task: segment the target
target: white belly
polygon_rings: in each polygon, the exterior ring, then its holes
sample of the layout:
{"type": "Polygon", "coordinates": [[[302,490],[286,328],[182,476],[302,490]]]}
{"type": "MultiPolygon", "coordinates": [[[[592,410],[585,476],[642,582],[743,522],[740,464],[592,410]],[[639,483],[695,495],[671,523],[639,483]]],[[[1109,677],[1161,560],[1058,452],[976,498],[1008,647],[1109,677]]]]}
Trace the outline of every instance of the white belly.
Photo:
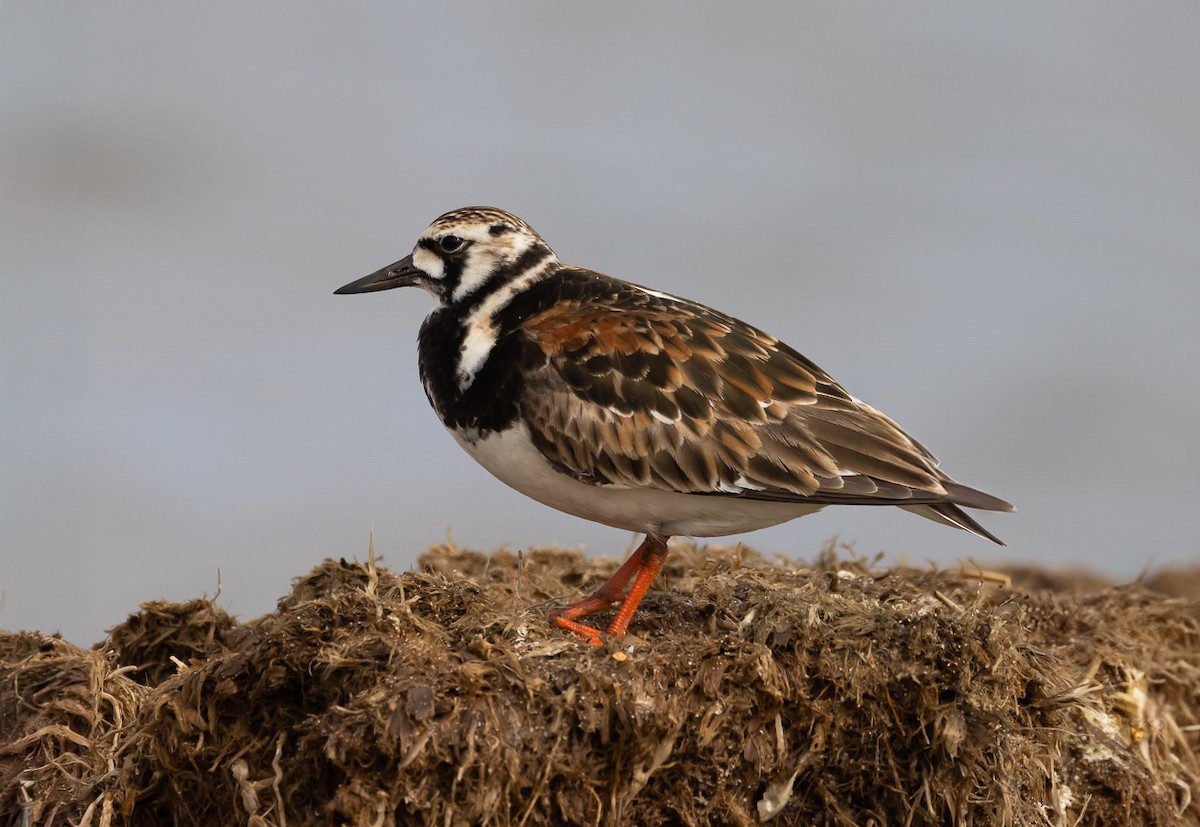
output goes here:
{"type": "Polygon", "coordinates": [[[564,512],[621,529],[665,536],[711,537],[745,532],[777,524],[820,510],[823,505],[767,502],[736,498],[729,496],[684,494],[647,488],[631,489],[586,484],[557,471],[536,448],[521,426],[472,442],[459,433],[451,431],[456,440],[474,459],[504,483],[537,501],[564,512]]]}

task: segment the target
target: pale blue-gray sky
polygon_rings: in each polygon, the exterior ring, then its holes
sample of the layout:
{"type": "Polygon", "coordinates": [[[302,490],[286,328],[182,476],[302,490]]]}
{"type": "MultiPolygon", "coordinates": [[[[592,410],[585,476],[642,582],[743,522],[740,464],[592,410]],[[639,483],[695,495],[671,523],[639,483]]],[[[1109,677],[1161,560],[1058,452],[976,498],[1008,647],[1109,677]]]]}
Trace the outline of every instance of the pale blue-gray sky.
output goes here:
{"type": "Polygon", "coordinates": [[[212,594],[221,571],[223,604],[246,617],[263,612],[322,556],[364,556],[371,526],[387,563],[402,569],[452,525],[456,541],[478,548],[583,543],[591,554],[623,554],[630,536],[550,511],[504,488],[458,450],[428,409],[416,375],[414,338],[429,301],[416,291],[334,298],[332,289],[403,255],[433,216],[463,204],[488,203],[515,211],[539,230],[564,259],[713,304],[784,338],[931,446],[953,476],[1016,502],[1018,514],[983,518],[1010,545],[1007,551],[894,510],[838,509],[740,539],[767,551],[810,556],[832,535],[914,561],[1025,561],[1093,567],[1123,578],[1150,564],[1197,561],[1200,258],[1200,6],[1075,3],[568,4],[552,2],[494,4],[4,4],[0,20],[0,628],[56,630],[86,645],[144,600],[212,594]]]}

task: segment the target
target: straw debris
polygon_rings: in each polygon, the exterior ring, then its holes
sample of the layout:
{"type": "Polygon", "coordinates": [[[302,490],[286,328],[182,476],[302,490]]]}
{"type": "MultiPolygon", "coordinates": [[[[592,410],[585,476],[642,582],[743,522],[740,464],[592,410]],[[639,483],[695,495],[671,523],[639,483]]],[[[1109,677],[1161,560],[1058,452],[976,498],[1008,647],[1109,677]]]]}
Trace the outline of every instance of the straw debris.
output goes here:
{"type": "Polygon", "coordinates": [[[545,610],[600,584],[618,562],[555,549],[485,555],[444,545],[423,556],[419,570],[398,574],[368,563],[328,560],[300,579],[271,615],[240,624],[210,601],[146,604],[91,652],[36,633],[0,634],[0,824],[183,825],[631,824],[986,825],[1200,824],[1200,626],[1188,602],[1137,585],[1023,589],[990,572],[893,568],[828,550],[810,567],[769,560],[743,547],[701,548],[681,543],[637,615],[629,637],[596,649],[549,626],[545,610]]]}

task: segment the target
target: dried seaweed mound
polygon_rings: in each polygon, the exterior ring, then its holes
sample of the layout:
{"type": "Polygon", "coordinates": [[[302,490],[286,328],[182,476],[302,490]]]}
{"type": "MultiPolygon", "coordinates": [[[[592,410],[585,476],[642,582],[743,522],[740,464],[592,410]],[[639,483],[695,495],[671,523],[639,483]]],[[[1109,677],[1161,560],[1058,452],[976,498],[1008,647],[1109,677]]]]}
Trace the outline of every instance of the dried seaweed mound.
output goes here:
{"type": "Polygon", "coordinates": [[[175,603],[160,600],[143,603],[139,611],[111,630],[105,643],[120,663],[133,668],[129,672],[130,678],[153,687],[177,672],[177,662],[207,657],[237,645],[245,634],[238,622],[213,600],[194,599],[183,603],[175,603]]]}
{"type": "Polygon", "coordinates": [[[1133,586],[1074,592],[1005,590],[979,573],[884,569],[827,554],[811,569],[770,562],[744,549],[702,549],[680,544],[623,643],[595,649],[547,625],[546,607],[598,585],[615,565],[559,550],[484,555],[441,546],[423,557],[421,571],[396,574],[369,564],[327,561],[300,581],[272,614],[240,626],[195,602],[177,610],[155,603],[118,630],[113,647],[89,653],[27,634],[0,638],[0,732],[17,732],[0,750],[0,823],[18,823],[33,798],[44,802],[31,825],[65,820],[134,825],[437,824],[896,824],[1200,824],[1200,627],[1188,604],[1133,586]],[[56,668],[74,681],[47,695],[56,668]],[[77,702],[57,703],[66,686],[76,686],[77,702]],[[137,666],[144,687],[121,672],[137,666]]]}
{"type": "Polygon", "coordinates": [[[110,824],[120,809],[117,767],[129,725],[134,721],[148,690],[127,677],[110,651],[83,651],[60,639],[30,633],[16,634],[0,633],[0,822],[7,825],[110,824]]]}

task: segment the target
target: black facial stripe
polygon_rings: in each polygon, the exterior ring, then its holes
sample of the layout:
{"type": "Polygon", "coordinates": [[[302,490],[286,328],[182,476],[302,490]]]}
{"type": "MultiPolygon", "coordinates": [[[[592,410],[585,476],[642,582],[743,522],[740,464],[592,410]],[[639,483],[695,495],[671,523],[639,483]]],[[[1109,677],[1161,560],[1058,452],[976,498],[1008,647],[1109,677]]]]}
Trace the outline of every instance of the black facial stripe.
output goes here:
{"type": "Polygon", "coordinates": [[[539,242],[534,244],[523,252],[513,264],[512,268],[515,273],[523,273],[534,268],[545,259],[549,256],[551,252],[548,246],[539,242]]]}
{"type": "Polygon", "coordinates": [[[551,255],[549,247],[539,242],[524,251],[512,264],[495,269],[479,287],[455,304],[456,312],[461,316],[465,316],[475,307],[504,284],[518,278],[530,270],[535,268],[551,255]]]}
{"type": "Polygon", "coordinates": [[[461,278],[465,263],[464,259],[457,257],[449,258],[441,255],[443,263],[443,278],[434,282],[442,287],[441,293],[442,297],[449,297],[456,288],[461,278]]]}

